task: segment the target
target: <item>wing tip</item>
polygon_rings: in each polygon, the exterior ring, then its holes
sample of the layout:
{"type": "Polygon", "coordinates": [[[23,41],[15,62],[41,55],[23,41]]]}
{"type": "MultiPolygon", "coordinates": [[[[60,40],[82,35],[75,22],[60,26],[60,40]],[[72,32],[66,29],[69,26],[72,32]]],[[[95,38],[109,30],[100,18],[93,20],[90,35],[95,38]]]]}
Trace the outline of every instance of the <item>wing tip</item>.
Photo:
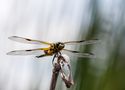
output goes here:
{"type": "Polygon", "coordinates": [[[7,55],[14,55],[12,54],[16,51],[11,51],[7,53],[5,54],[7,55]]]}
{"type": "Polygon", "coordinates": [[[6,55],[11,55],[11,52],[7,52],[6,55]]]}
{"type": "Polygon", "coordinates": [[[16,37],[18,36],[12,36],[8,37],[8,39],[18,38],[16,37]]]}

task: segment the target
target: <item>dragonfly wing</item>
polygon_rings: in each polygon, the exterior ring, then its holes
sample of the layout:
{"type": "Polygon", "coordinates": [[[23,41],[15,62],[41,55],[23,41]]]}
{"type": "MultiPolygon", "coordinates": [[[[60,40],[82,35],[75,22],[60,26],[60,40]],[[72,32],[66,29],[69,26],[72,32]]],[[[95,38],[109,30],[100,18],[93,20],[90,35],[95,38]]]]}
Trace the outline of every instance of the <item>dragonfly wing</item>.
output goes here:
{"type": "Polygon", "coordinates": [[[7,55],[35,55],[36,53],[36,55],[45,53],[43,51],[43,50],[47,50],[47,48],[37,48],[39,49],[35,49],[23,50],[17,50],[8,52],[7,55]]]}
{"type": "Polygon", "coordinates": [[[94,44],[98,42],[100,40],[96,39],[91,39],[93,40],[85,40],[75,41],[71,41],[65,42],[63,43],[69,45],[76,44],[84,44],[82,45],[94,44]]]}
{"type": "Polygon", "coordinates": [[[86,52],[88,53],[84,53],[77,51],[71,50],[63,49],[64,52],[68,54],[73,54],[73,56],[81,57],[94,58],[95,58],[95,55],[92,53],[86,52]]]}
{"type": "Polygon", "coordinates": [[[30,39],[16,36],[7,37],[10,38],[8,39],[15,41],[23,43],[34,44],[43,44],[50,45],[50,43],[43,41],[30,39]]]}

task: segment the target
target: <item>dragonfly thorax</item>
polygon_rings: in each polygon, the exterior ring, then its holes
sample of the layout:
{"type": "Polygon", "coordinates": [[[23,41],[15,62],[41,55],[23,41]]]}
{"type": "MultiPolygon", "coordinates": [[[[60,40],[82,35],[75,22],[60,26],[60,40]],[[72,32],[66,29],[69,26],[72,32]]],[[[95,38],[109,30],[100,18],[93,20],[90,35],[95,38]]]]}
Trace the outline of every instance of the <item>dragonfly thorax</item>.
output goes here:
{"type": "Polygon", "coordinates": [[[61,50],[65,47],[64,43],[60,42],[58,42],[53,44],[52,43],[51,48],[56,52],[57,52],[61,50]]]}
{"type": "Polygon", "coordinates": [[[50,49],[48,50],[44,50],[45,54],[52,55],[52,54],[60,52],[65,46],[64,43],[60,42],[56,42],[58,43],[54,43],[50,45],[50,49]]]}
{"type": "Polygon", "coordinates": [[[57,42],[56,44],[56,48],[59,50],[61,50],[65,47],[64,43],[60,42],[57,42]]]}

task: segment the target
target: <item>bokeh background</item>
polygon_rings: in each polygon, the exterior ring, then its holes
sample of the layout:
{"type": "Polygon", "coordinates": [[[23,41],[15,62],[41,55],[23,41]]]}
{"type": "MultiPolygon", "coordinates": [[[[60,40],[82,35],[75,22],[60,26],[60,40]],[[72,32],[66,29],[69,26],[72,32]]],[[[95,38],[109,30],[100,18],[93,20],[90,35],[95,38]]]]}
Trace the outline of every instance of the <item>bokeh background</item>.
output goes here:
{"type": "Polygon", "coordinates": [[[49,90],[50,83],[52,72],[52,57],[47,57],[38,59],[33,56],[10,56],[6,55],[7,52],[12,50],[19,49],[24,49],[31,48],[42,47],[42,46],[22,44],[8,40],[8,37],[13,35],[30,38],[47,41],[49,42],[64,41],[74,40],[89,39],[97,38],[101,41],[97,44],[86,46],[80,45],[72,46],[68,46],[67,48],[76,50],[80,50],[82,52],[93,52],[97,58],[82,58],[74,56],[69,56],[71,60],[72,67],[72,71],[75,84],[69,89],[67,89],[62,81],[59,76],[56,88],[56,90],[125,90],[125,0],[0,0],[0,90],[49,90]]]}

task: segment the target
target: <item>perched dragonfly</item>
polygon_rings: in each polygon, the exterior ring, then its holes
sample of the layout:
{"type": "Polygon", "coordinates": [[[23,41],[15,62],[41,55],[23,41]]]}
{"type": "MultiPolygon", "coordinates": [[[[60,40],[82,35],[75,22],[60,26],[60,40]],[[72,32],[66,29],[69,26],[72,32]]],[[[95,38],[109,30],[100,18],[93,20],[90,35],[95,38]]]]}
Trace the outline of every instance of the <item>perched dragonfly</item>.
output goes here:
{"type": "Polygon", "coordinates": [[[67,52],[74,53],[82,57],[92,57],[94,56],[93,53],[82,53],[78,51],[71,50],[65,49],[65,45],[78,44],[82,43],[83,45],[94,44],[99,40],[97,39],[87,40],[73,41],[61,42],[51,43],[43,41],[30,39],[29,38],[25,38],[16,36],[13,36],[9,37],[9,39],[15,41],[23,43],[34,44],[40,44],[40,45],[44,44],[49,46],[45,48],[27,49],[29,50],[16,50],[6,53],[9,55],[32,55],[36,53],[37,55],[36,57],[39,58],[47,56],[52,56],[53,54],[55,58],[57,56],[55,55],[61,54],[61,51],[65,51],[67,52]],[[43,52],[43,53],[42,55],[38,55],[37,53],[40,53],[38,52],[43,52]]]}

